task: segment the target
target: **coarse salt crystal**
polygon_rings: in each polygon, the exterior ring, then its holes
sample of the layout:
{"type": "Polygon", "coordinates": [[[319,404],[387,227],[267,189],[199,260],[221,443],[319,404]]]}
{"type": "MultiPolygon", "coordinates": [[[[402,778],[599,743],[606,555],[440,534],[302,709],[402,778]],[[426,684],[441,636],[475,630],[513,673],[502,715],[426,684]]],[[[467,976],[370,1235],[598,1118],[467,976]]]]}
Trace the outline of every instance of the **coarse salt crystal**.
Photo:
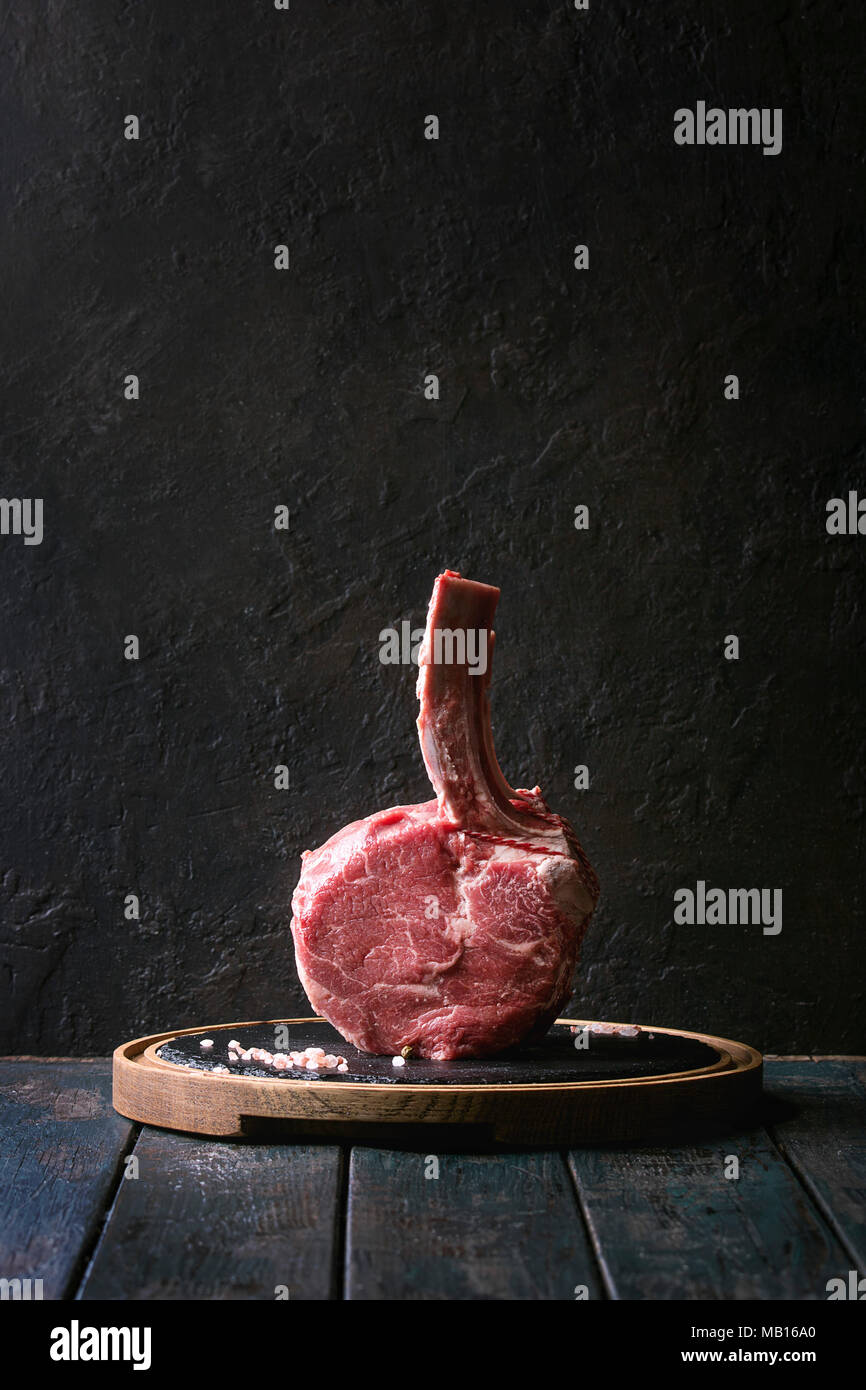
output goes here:
{"type": "Polygon", "coordinates": [[[213,1048],[214,1044],[213,1039],[205,1038],[200,1041],[200,1047],[203,1049],[209,1049],[213,1048]]]}
{"type": "Polygon", "coordinates": [[[348,1072],[348,1067],[347,1063],[340,1063],[337,1068],[338,1072],[344,1073],[348,1072]]]}
{"type": "Polygon", "coordinates": [[[238,1040],[230,1040],[228,1044],[228,1048],[233,1050],[242,1051],[242,1046],[238,1040]]]}
{"type": "Polygon", "coordinates": [[[228,1068],[222,1064],[218,1064],[212,1068],[213,1073],[228,1073],[228,1068]]]}
{"type": "Polygon", "coordinates": [[[405,1059],[401,1056],[397,1055],[392,1058],[392,1065],[395,1067],[401,1067],[405,1066],[405,1059]]]}

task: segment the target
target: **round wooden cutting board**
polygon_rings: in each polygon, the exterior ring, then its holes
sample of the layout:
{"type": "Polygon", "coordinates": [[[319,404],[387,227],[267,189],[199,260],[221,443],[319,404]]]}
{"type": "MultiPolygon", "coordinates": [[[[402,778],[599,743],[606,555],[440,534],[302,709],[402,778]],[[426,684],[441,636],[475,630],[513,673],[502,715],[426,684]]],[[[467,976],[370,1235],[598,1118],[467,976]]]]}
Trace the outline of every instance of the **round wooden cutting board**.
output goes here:
{"type": "Polygon", "coordinates": [[[761,1095],[762,1057],[754,1048],[717,1037],[672,1029],[560,1019],[539,1043],[486,1059],[439,1062],[409,1057],[404,1067],[394,1067],[392,1059],[359,1052],[322,1019],[303,1018],[217,1025],[143,1037],[117,1047],[113,1061],[113,1105],[122,1115],[139,1122],[215,1137],[272,1138],[282,1136],[426,1143],[433,1138],[432,1126],[446,1127],[453,1143],[562,1146],[629,1141],[657,1142],[749,1123],[761,1095]],[[273,1052],[299,1051],[314,1045],[347,1058],[348,1072],[276,1071],[260,1063],[228,1062],[228,1040],[273,1052]],[[213,1048],[201,1049],[202,1038],[213,1039],[213,1048]]]}

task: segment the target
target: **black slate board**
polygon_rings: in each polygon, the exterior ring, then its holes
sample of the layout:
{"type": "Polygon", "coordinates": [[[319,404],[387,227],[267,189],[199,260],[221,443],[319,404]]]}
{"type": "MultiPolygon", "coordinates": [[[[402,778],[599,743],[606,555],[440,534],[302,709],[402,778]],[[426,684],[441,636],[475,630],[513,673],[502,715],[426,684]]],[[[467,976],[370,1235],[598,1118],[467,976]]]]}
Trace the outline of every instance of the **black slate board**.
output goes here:
{"type": "Polygon", "coordinates": [[[579,1081],[611,1081],[650,1077],[711,1066],[719,1057],[715,1049],[696,1040],[641,1029],[635,1037],[590,1032],[588,1048],[575,1048],[575,1036],[567,1025],[555,1025],[540,1042],[489,1058],[436,1061],[410,1057],[402,1068],[393,1066],[392,1059],[359,1052],[324,1021],[288,1024],[288,1045],[278,1048],[275,1033],[279,1025],[272,1022],[210,1029],[183,1035],[160,1046],[158,1057],[187,1068],[209,1071],[218,1065],[226,1066],[230,1074],[260,1078],[382,1084],[462,1084],[466,1085],[556,1083],[579,1081]],[[256,1062],[229,1063],[226,1047],[230,1039],[269,1051],[299,1051],[314,1045],[347,1058],[349,1072],[293,1070],[278,1071],[256,1062]],[[204,1053],[199,1044],[203,1037],[214,1038],[214,1049],[204,1053]]]}

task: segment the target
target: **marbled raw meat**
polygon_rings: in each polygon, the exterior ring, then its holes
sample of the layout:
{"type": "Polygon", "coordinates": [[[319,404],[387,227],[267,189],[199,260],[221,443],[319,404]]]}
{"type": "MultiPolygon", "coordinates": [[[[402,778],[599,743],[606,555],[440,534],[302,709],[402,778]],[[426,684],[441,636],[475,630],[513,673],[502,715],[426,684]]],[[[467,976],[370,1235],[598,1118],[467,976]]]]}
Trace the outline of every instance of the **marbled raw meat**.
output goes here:
{"type": "Polygon", "coordinates": [[[317,850],[303,854],[301,877],[294,894],[292,928],[298,972],[313,1008],[360,1050],[395,1055],[408,1046],[419,1056],[441,1059],[488,1056],[546,1031],[569,995],[579,947],[598,898],[598,881],[568,821],[550,811],[540,792],[510,789],[496,761],[490,728],[488,691],[493,643],[492,621],[500,590],[447,571],[436,579],[419,660],[419,739],[436,800],[386,809],[344,827],[317,850]],[[486,672],[473,675],[470,663],[434,658],[461,654],[435,635],[471,631],[487,636],[486,672]]]}

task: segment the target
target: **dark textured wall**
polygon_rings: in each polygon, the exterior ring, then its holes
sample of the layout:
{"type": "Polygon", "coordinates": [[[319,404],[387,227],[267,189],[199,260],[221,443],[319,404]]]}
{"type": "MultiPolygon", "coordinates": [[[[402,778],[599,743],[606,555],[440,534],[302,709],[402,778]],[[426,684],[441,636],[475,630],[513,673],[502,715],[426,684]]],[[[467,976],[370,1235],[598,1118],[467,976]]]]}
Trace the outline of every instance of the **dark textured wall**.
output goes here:
{"type": "Polygon", "coordinates": [[[306,1011],[291,959],[288,906],[300,855],[353,817],[430,795],[415,738],[414,668],[379,664],[379,629],[407,617],[421,624],[434,574],[446,566],[502,587],[492,709],[499,758],[512,784],[542,785],[552,806],[573,820],[603,884],[574,1000],[581,1015],[712,1029],[778,1052],[863,1050],[863,538],[826,534],[826,500],[863,488],[863,11],[859,4],[608,2],[578,13],[568,1],[291,3],[55,1],[2,8],[2,495],[45,498],[43,544],[1,536],[3,1050],[85,1053],[158,1028],[306,1011]],[[678,147],[672,113],[697,103],[784,108],[784,149],[678,147]],[[673,893],[701,878],[713,886],[782,888],[784,928],[673,926],[673,893]],[[423,399],[426,373],[441,375],[441,401],[423,399]],[[141,922],[123,919],[126,894],[141,895],[141,922]],[[292,508],[288,535],[272,526],[277,504],[292,508]],[[141,400],[123,399],[126,374],[140,375],[141,400]],[[573,269],[574,244],[590,246],[590,269],[573,269]],[[141,139],[122,138],[126,114],[140,116],[141,139]],[[139,635],[141,660],[124,660],[125,635],[139,635]],[[740,636],[740,661],[723,659],[726,635],[740,636]],[[290,766],[291,790],[275,790],[273,768],[290,766]],[[274,269],[275,244],[290,246],[290,270],[274,269]],[[589,531],[574,530],[575,505],[590,506],[589,531]],[[739,375],[740,400],[723,398],[726,374],[739,375]],[[440,118],[440,141],[424,140],[424,117],[440,118]],[[573,767],[586,763],[592,785],[574,790],[573,767]]]}

